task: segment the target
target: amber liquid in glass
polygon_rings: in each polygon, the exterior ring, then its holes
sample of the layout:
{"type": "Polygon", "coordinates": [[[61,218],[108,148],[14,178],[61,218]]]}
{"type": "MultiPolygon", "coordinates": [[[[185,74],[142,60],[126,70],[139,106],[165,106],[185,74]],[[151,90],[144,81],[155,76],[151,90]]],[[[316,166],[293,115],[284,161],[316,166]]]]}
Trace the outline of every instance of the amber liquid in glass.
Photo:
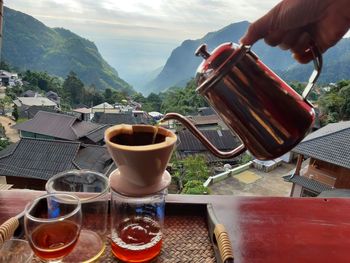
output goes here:
{"type": "Polygon", "coordinates": [[[70,253],[73,249],[77,241],[78,237],[78,231],[79,227],[75,223],[67,221],[57,222],[48,224],[44,224],[39,226],[32,232],[31,237],[32,242],[30,242],[32,248],[35,254],[42,259],[47,260],[51,260],[58,259],[62,258],[70,253]]]}
{"type": "Polygon", "coordinates": [[[147,262],[152,259],[156,257],[160,252],[162,244],[162,235],[160,227],[158,223],[151,219],[147,217],[136,217],[132,218],[129,218],[120,223],[112,237],[112,251],[115,256],[119,259],[128,262],[147,262]]]}

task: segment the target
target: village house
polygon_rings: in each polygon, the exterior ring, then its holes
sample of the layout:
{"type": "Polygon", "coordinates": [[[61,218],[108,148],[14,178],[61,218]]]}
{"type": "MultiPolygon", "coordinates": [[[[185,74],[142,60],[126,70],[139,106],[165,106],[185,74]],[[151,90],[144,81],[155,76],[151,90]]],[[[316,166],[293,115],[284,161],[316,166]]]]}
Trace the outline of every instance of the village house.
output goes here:
{"type": "Polygon", "coordinates": [[[18,98],[14,100],[13,103],[17,106],[18,110],[24,110],[32,106],[40,106],[54,109],[58,109],[58,107],[57,103],[54,102],[48,99],[48,98],[38,96],[36,97],[16,97],[18,98]]]}
{"type": "Polygon", "coordinates": [[[91,109],[84,107],[80,107],[82,108],[77,108],[72,111],[75,116],[76,116],[81,120],[86,121],[90,121],[92,117],[91,110],[91,109]]]}
{"type": "Polygon", "coordinates": [[[115,125],[120,124],[149,124],[151,120],[151,118],[147,115],[146,114],[134,113],[132,111],[128,112],[110,113],[100,112],[96,112],[93,117],[92,121],[96,123],[103,124],[115,125]]]}
{"type": "MultiPolygon", "coordinates": [[[[178,131],[177,135],[179,143],[176,148],[176,153],[177,158],[182,159],[194,154],[199,154],[205,157],[208,164],[213,164],[218,162],[225,163],[236,164],[240,160],[236,158],[226,159],[221,159],[217,157],[210,153],[207,149],[190,131],[186,130],[178,131]]],[[[221,151],[230,151],[240,145],[240,141],[228,130],[201,130],[204,136],[215,146],[221,151]]]]}
{"type": "Polygon", "coordinates": [[[291,196],[296,197],[303,196],[317,196],[323,191],[335,189],[350,189],[350,121],[329,124],[328,125],[308,135],[298,146],[293,149],[294,153],[298,154],[297,165],[294,173],[283,178],[292,183],[291,196]],[[302,165],[305,159],[310,159],[304,168],[302,165]]]}
{"type": "Polygon", "coordinates": [[[21,138],[33,138],[48,139],[63,140],[76,141],[90,133],[95,130],[102,127],[100,125],[85,121],[80,121],[77,117],[64,114],[41,111],[39,111],[33,118],[25,122],[14,125],[13,128],[19,130],[21,138]]]}
{"type": "Polygon", "coordinates": [[[105,147],[84,144],[79,142],[56,140],[47,140],[26,138],[22,138],[18,143],[10,145],[4,150],[0,152],[0,176],[5,177],[7,184],[13,185],[13,188],[21,188],[41,190],[45,190],[46,181],[56,174],[67,170],[76,169],[87,169],[99,172],[107,176],[115,167],[113,162],[105,147]]]}
{"type": "Polygon", "coordinates": [[[93,114],[97,112],[108,112],[115,113],[120,112],[120,110],[115,108],[115,107],[110,104],[106,102],[99,104],[92,107],[91,110],[91,114],[93,114]]]}
{"type": "Polygon", "coordinates": [[[13,86],[18,85],[22,86],[23,83],[22,82],[20,78],[19,78],[17,73],[12,73],[4,70],[0,70],[0,77],[1,85],[6,86],[13,86]]]}

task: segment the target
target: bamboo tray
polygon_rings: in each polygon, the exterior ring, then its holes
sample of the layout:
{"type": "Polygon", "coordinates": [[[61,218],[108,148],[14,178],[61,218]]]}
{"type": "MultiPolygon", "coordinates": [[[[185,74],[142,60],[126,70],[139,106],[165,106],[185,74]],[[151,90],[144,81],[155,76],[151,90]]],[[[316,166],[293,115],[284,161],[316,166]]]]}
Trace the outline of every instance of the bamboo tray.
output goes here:
{"type": "MultiPolygon", "coordinates": [[[[160,255],[151,262],[189,262],[212,263],[233,262],[233,258],[231,246],[227,235],[222,225],[219,225],[216,218],[211,205],[202,204],[166,203],[166,214],[164,224],[164,241],[160,255]]],[[[106,249],[97,262],[116,263],[120,262],[112,254],[109,242],[107,240],[106,249]]],[[[15,233],[16,238],[23,237],[23,220],[20,220],[20,225],[15,233]]],[[[32,262],[41,262],[38,258],[34,257],[32,262]]]]}

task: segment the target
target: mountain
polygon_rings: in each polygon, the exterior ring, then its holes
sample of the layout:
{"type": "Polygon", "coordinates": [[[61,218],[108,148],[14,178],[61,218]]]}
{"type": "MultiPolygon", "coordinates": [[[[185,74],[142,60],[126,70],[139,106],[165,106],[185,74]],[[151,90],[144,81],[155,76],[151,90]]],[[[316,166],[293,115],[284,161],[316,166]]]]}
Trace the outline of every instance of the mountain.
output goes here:
{"type": "MultiPolygon", "coordinates": [[[[181,86],[194,76],[197,68],[203,59],[193,55],[195,51],[201,44],[206,43],[210,51],[219,45],[225,42],[231,42],[238,43],[239,39],[246,31],[250,22],[244,21],[238,23],[234,23],[227,26],[218,31],[209,33],[200,39],[194,40],[186,40],[178,47],[173,50],[165,65],[159,75],[151,81],[143,88],[142,92],[147,95],[151,92],[157,93],[165,90],[172,86],[181,86]]],[[[312,65],[300,65],[293,60],[290,52],[283,51],[278,48],[274,48],[265,44],[264,41],[259,41],[253,45],[252,49],[261,59],[268,66],[286,80],[307,81],[312,69],[312,65]]],[[[350,39],[344,39],[324,55],[324,68],[321,75],[320,81],[329,82],[334,82],[343,78],[350,78],[349,72],[350,66],[350,39]]]]}
{"type": "MultiPolygon", "coordinates": [[[[172,86],[177,85],[181,85],[186,82],[195,75],[196,70],[203,59],[194,55],[195,51],[201,44],[206,43],[209,51],[213,50],[217,46],[225,42],[233,42],[238,43],[239,39],[245,32],[249,25],[249,22],[243,21],[244,22],[234,23],[227,26],[218,31],[206,34],[203,38],[195,40],[186,40],[178,47],[173,50],[163,69],[157,77],[149,83],[146,86],[142,91],[143,93],[147,94],[151,92],[158,92],[163,91],[172,86]]],[[[281,67],[285,69],[294,62],[293,61],[289,54],[277,49],[267,48],[267,45],[261,41],[254,45],[253,49],[257,54],[263,58],[264,62],[273,68],[276,67],[281,67]]]]}
{"type": "MultiPolygon", "coordinates": [[[[335,45],[335,46],[329,49],[323,56],[323,67],[318,82],[321,83],[327,83],[336,82],[343,79],[350,79],[350,38],[344,38],[335,45]]],[[[311,63],[307,65],[302,65],[295,63],[293,66],[286,70],[277,73],[287,81],[307,81],[313,69],[313,64],[311,63]]]]}
{"type": "Polygon", "coordinates": [[[61,28],[49,28],[35,18],[20,12],[4,7],[4,14],[2,59],[12,66],[17,67],[22,70],[33,70],[44,71],[65,78],[70,71],[74,71],[83,82],[87,85],[94,84],[97,89],[103,90],[107,88],[111,88],[125,91],[129,93],[134,92],[130,85],[119,77],[117,71],[112,67],[103,59],[94,43],[75,34],[68,30],[61,28]]]}

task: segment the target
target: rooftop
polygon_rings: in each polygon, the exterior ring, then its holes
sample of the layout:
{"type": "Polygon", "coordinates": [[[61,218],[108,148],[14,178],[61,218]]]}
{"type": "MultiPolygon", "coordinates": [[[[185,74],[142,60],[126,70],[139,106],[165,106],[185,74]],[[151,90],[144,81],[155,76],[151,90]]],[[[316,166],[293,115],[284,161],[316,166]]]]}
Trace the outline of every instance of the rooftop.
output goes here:
{"type": "Polygon", "coordinates": [[[341,122],[330,124],[310,134],[300,143],[295,147],[292,151],[296,153],[305,155],[313,158],[344,167],[350,169],[350,121],[341,122]]]}
{"type": "Polygon", "coordinates": [[[103,173],[107,173],[109,170],[112,163],[106,148],[100,146],[86,145],[78,142],[55,140],[47,140],[23,138],[17,143],[11,145],[4,150],[0,152],[0,175],[5,176],[9,176],[26,177],[47,180],[57,173],[72,169],[91,169],[103,173]]]}
{"type": "Polygon", "coordinates": [[[97,129],[101,127],[100,125],[93,123],[85,121],[81,121],[76,117],[63,114],[41,111],[39,111],[34,117],[34,118],[23,123],[16,124],[13,128],[23,131],[46,135],[49,136],[61,139],[70,140],[77,140],[82,137],[97,129]]]}
{"type": "Polygon", "coordinates": [[[49,99],[44,97],[17,97],[17,100],[14,101],[14,103],[18,104],[19,101],[19,106],[23,105],[28,106],[50,106],[54,107],[58,105],[57,104],[49,99]]]}

